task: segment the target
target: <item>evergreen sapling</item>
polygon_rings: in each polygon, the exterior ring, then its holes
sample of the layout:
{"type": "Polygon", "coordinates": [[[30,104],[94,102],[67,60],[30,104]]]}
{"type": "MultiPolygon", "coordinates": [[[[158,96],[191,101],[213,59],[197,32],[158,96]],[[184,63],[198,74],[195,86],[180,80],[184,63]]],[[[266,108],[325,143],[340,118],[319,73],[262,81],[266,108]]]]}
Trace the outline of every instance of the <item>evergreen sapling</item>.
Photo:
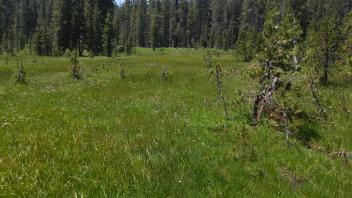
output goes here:
{"type": "Polygon", "coordinates": [[[23,59],[19,60],[21,61],[17,60],[17,71],[15,76],[16,82],[17,83],[21,84],[25,84],[26,82],[26,74],[22,60],[23,59]]]}
{"type": "Polygon", "coordinates": [[[75,49],[73,52],[70,60],[71,64],[71,77],[75,80],[80,80],[82,78],[81,69],[79,65],[79,62],[77,56],[78,56],[77,53],[78,53],[75,49]]]}

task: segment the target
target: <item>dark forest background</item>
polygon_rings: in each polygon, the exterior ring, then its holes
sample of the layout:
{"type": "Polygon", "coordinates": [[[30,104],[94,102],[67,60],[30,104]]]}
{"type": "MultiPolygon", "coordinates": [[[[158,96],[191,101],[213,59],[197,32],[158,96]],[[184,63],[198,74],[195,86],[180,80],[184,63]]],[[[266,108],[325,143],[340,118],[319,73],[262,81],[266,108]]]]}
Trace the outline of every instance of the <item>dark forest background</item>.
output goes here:
{"type": "Polygon", "coordinates": [[[85,51],[92,55],[102,55],[111,56],[116,53],[133,53],[133,47],[152,47],[153,49],[163,47],[219,48],[226,49],[235,48],[239,35],[258,34],[262,32],[266,14],[275,6],[282,17],[289,8],[302,28],[301,38],[305,39],[309,30],[317,27],[321,20],[327,17],[332,17],[337,25],[341,30],[352,7],[352,0],[215,0],[127,0],[118,6],[113,0],[0,0],[0,53],[14,54],[24,49],[28,52],[40,55],[49,55],[58,56],[62,55],[68,50],[78,49],[81,55],[85,51]]]}

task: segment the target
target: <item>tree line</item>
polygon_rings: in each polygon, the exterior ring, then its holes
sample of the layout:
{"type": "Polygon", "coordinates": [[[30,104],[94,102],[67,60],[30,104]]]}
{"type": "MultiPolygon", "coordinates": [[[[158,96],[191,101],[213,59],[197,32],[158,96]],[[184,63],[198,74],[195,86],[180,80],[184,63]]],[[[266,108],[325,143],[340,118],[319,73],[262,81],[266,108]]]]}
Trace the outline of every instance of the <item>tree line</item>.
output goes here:
{"type": "Polygon", "coordinates": [[[297,42],[301,39],[306,40],[312,32],[319,32],[320,26],[324,20],[330,20],[342,34],[344,25],[352,6],[352,0],[202,0],[126,0],[121,5],[117,5],[113,0],[0,0],[0,53],[15,54],[22,50],[32,54],[59,56],[63,55],[68,51],[77,50],[80,56],[86,51],[90,56],[99,55],[111,56],[118,53],[124,53],[129,54],[133,53],[133,47],[150,47],[154,49],[165,47],[218,48],[225,49],[240,48],[247,61],[256,53],[263,37],[265,18],[275,5],[280,5],[278,11],[281,16],[285,16],[285,12],[290,11],[302,30],[297,42]]]}

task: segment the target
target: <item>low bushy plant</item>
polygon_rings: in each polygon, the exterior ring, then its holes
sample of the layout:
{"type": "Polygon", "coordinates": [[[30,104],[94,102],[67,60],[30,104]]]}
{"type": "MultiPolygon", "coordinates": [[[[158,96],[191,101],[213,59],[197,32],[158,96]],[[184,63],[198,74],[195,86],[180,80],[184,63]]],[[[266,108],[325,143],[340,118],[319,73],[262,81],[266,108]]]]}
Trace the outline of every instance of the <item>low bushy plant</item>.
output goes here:
{"type": "Polygon", "coordinates": [[[168,71],[166,66],[164,65],[162,65],[162,78],[165,82],[167,80],[168,76],[168,71]]]}
{"type": "Polygon", "coordinates": [[[8,53],[5,52],[4,55],[4,63],[8,66],[10,61],[10,57],[9,57],[8,53]]]}
{"type": "Polygon", "coordinates": [[[82,78],[82,74],[81,69],[79,65],[79,62],[77,57],[78,52],[76,51],[75,50],[72,54],[70,62],[71,62],[71,75],[74,80],[80,80],[82,78]]]}
{"type": "Polygon", "coordinates": [[[120,77],[121,79],[125,79],[126,77],[126,76],[123,66],[120,66],[120,77]]]}
{"type": "Polygon", "coordinates": [[[22,60],[18,61],[17,62],[17,69],[15,77],[16,81],[16,83],[18,83],[22,84],[26,83],[26,74],[23,64],[22,60]]]}

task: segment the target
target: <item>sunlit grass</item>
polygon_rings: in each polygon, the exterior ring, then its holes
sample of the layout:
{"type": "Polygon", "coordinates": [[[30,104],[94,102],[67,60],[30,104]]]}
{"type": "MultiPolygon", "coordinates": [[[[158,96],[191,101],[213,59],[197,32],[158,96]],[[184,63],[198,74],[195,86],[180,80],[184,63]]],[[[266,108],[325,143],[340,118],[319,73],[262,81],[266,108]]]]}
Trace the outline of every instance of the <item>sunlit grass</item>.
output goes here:
{"type": "MultiPolygon", "coordinates": [[[[16,85],[13,76],[16,69],[16,58],[10,57],[10,63],[7,67],[0,56],[0,196],[9,197],[143,197],[233,197],[237,196],[266,197],[349,197],[352,187],[352,169],[350,164],[331,159],[326,153],[307,148],[298,140],[292,138],[292,147],[287,149],[284,136],[265,121],[256,128],[250,126],[249,114],[251,107],[250,101],[256,93],[256,79],[252,79],[247,65],[236,60],[231,52],[221,52],[220,57],[215,57],[215,61],[223,66],[225,93],[228,99],[231,118],[226,128],[222,107],[218,104],[215,83],[209,68],[204,63],[202,50],[166,49],[153,53],[151,49],[137,49],[137,55],[112,58],[79,58],[83,71],[83,80],[75,81],[70,78],[70,66],[68,58],[40,57],[35,64],[30,56],[22,56],[27,75],[27,85],[16,85]],[[279,171],[284,168],[305,179],[302,183],[295,184],[279,171]],[[162,74],[162,64],[168,67],[168,78],[164,81],[162,74]],[[122,65],[127,77],[121,80],[119,73],[122,65]]],[[[332,118],[328,121],[320,120],[307,124],[306,129],[319,137],[312,140],[329,151],[343,149],[352,150],[351,121],[342,109],[340,95],[344,95],[348,104],[352,104],[352,92],[349,85],[337,80],[335,84],[320,89],[332,118]]],[[[306,112],[312,114],[314,107],[308,89],[295,100],[306,112]]]]}

